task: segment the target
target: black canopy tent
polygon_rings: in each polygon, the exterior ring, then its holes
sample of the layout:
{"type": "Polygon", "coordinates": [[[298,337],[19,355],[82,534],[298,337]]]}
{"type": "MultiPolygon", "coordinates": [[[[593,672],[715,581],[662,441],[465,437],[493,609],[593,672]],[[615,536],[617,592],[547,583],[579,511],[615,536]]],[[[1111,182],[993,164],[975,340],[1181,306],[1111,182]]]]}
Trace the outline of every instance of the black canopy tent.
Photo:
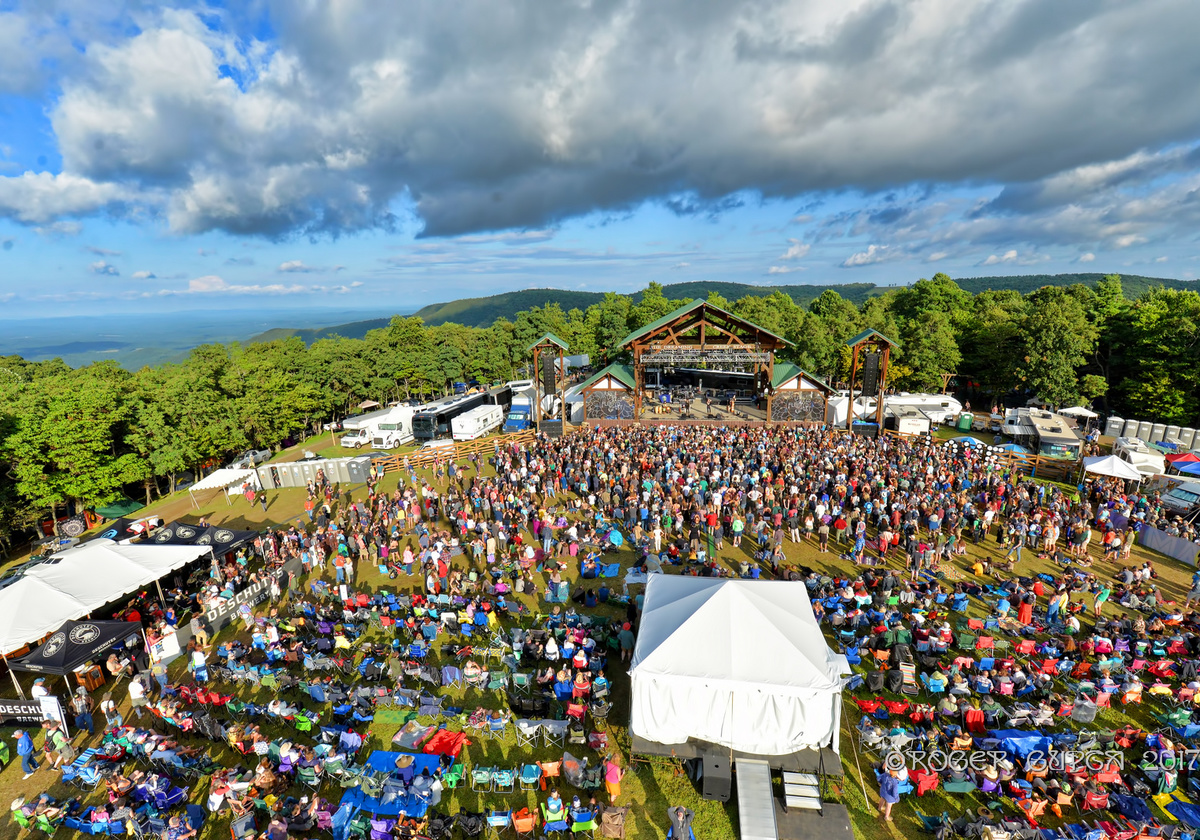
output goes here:
{"type": "Polygon", "coordinates": [[[62,676],[69,696],[72,690],[67,675],[117,643],[132,636],[144,636],[140,622],[73,620],[64,623],[40,646],[25,656],[8,661],[10,672],[16,670],[62,676]]]}
{"type": "Polygon", "coordinates": [[[142,629],[139,622],[75,620],[66,622],[41,645],[28,654],[9,662],[13,669],[52,675],[67,675],[116,643],[132,636],[141,636],[142,629]]]}
{"type": "Polygon", "coordinates": [[[237,530],[213,526],[202,526],[179,522],[174,522],[154,530],[148,541],[163,545],[201,545],[212,546],[214,550],[223,553],[234,550],[251,541],[258,536],[258,532],[237,530]]]}

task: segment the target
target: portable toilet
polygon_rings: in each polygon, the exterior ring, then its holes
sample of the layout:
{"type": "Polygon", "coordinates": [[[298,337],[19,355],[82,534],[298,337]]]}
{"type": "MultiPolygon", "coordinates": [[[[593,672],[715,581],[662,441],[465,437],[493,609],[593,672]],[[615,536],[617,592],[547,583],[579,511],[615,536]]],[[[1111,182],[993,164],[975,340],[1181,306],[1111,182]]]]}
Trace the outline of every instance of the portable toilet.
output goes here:
{"type": "Polygon", "coordinates": [[[1115,438],[1116,437],[1121,437],[1125,421],[1117,416],[1110,416],[1106,422],[1104,433],[1107,436],[1115,438]]]}
{"type": "Polygon", "coordinates": [[[1176,425],[1167,425],[1162,441],[1169,442],[1178,444],[1179,439],[1180,427],[1176,425]]]}
{"type": "Polygon", "coordinates": [[[1147,440],[1148,443],[1157,443],[1163,440],[1166,428],[1166,425],[1161,423],[1155,423],[1151,429],[1150,436],[1147,440]]]}
{"type": "Polygon", "coordinates": [[[1149,437],[1152,432],[1154,424],[1150,421],[1140,421],[1138,425],[1138,432],[1136,436],[1145,442],[1149,442],[1149,437]]]}
{"type": "Polygon", "coordinates": [[[1195,429],[1188,427],[1181,427],[1179,433],[1179,441],[1181,450],[1191,450],[1194,444],[1196,433],[1195,429]]]}
{"type": "Polygon", "coordinates": [[[1129,438],[1138,437],[1139,422],[1136,420],[1126,420],[1123,427],[1122,436],[1129,438]]]}
{"type": "Polygon", "coordinates": [[[959,416],[957,423],[957,429],[961,431],[969,431],[972,429],[973,419],[973,414],[966,412],[962,412],[959,416]]]}

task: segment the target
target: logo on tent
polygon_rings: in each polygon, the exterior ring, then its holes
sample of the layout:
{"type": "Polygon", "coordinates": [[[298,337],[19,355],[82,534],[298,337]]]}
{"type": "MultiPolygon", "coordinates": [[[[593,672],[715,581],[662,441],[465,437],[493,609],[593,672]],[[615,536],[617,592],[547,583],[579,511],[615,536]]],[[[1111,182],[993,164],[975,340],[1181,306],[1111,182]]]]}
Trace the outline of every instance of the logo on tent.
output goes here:
{"type": "Polygon", "coordinates": [[[211,535],[205,534],[196,541],[196,545],[211,545],[212,541],[211,535]]]}
{"type": "Polygon", "coordinates": [[[219,543],[227,543],[232,541],[236,537],[232,531],[226,529],[222,529],[215,532],[214,538],[219,543]]]}
{"type": "Polygon", "coordinates": [[[89,644],[95,641],[100,635],[100,630],[95,624],[79,624],[70,631],[70,639],[72,643],[83,645],[89,644]]]}
{"type": "Polygon", "coordinates": [[[177,536],[181,539],[192,539],[196,534],[195,529],[187,526],[181,526],[176,531],[177,536]]]}
{"type": "Polygon", "coordinates": [[[105,539],[112,539],[116,537],[118,533],[117,529],[111,528],[101,533],[98,537],[105,539]]]}
{"type": "Polygon", "coordinates": [[[45,658],[52,658],[59,650],[63,648],[66,642],[66,635],[61,632],[56,633],[43,645],[41,655],[45,658]]]}
{"type": "Polygon", "coordinates": [[[156,534],[154,540],[159,543],[165,543],[172,539],[174,533],[169,529],[163,529],[156,534]]]}

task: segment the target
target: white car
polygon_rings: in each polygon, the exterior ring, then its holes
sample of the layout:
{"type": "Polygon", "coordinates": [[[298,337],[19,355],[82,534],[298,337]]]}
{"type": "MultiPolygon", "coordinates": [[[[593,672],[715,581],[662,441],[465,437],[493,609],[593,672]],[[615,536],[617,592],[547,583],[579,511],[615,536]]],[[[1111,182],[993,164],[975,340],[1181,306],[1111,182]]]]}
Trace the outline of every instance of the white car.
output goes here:
{"type": "Polygon", "coordinates": [[[251,449],[244,452],[239,455],[230,463],[229,467],[233,469],[249,469],[269,460],[272,453],[268,450],[255,450],[251,449]]]}

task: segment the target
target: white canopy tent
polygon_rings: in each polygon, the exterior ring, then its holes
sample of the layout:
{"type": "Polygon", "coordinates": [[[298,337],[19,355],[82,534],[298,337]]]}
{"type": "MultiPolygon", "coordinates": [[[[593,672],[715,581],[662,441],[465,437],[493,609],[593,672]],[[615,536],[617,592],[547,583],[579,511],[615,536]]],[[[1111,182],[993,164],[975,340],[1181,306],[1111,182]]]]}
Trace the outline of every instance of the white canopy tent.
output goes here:
{"type": "Polygon", "coordinates": [[[1077,406],[1064,409],[1058,412],[1060,415],[1086,419],[1095,419],[1100,415],[1082,406],[1077,406]]]}
{"type": "Polygon", "coordinates": [[[1131,464],[1113,455],[1106,456],[1096,456],[1085,458],[1083,462],[1085,471],[1093,474],[1132,480],[1142,480],[1145,476],[1131,464]]]}
{"type": "Polygon", "coordinates": [[[16,581],[0,590],[0,652],[10,652],[37,641],[66,621],[83,618],[102,606],[153,583],[166,574],[210,553],[210,546],[120,545],[109,540],[97,539],[54,555],[46,562],[27,568],[16,581]]]}
{"type": "Polygon", "coordinates": [[[236,485],[240,485],[251,480],[256,488],[259,483],[256,469],[246,469],[220,468],[190,487],[189,490],[194,506],[198,506],[195,497],[195,491],[220,490],[224,491],[227,501],[231,504],[229,500],[229,488],[236,485]]]}
{"type": "Polygon", "coordinates": [[[682,744],[692,739],[754,756],[782,756],[826,746],[838,751],[844,659],[830,650],[815,620],[804,584],[795,582],[729,580],[670,575],[651,575],[648,580],[640,629],[631,667],[631,730],[637,737],[662,745],[682,744]]]}

